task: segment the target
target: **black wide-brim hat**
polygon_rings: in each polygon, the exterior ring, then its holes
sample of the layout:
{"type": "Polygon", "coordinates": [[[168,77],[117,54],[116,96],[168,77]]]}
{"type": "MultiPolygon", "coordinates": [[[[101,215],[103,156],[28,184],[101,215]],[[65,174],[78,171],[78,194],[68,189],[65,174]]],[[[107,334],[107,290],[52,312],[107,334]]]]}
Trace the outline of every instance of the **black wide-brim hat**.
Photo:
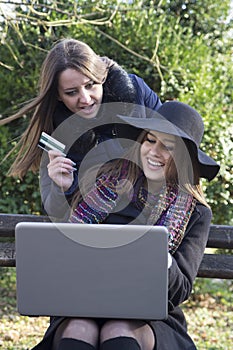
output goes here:
{"type": "Polygon", "coordinates": [[[164,103],[161,107],[148,118],[136,117],[132,116],[129,117],[118,115],[120,119],[136,128],[148,130],[152,130],[180,137],[187,140],[191,141],[195,147],[197,157],[200,169],[200,176],[209,180],[210,181],[216,176],[219,171],[220,167],[214,160],[199,148],[204,132],[204,126],[202,118],[197,111],[188,105],[177,101],[170,101],[164,103]]]}

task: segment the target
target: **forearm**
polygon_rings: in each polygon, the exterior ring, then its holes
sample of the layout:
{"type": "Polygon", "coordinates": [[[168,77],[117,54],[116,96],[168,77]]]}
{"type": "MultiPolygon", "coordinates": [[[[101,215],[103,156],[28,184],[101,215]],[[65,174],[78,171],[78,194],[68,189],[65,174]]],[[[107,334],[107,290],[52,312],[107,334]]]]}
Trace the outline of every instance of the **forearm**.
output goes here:
{"type": "Polygon", "coordinates": [[[77,175],[74,179],[74,181],[71,187],[68,192],[63,192],[62,189],[53,182],[48,175],[47,167],[41,167],[40,172],[40,190],[42,202],[43,207],[47,215],[58,219],[63,221],[67,221],[70,215],[71,208],[69,202],[67,198],[73,194],[78,184],[77,175]]]}

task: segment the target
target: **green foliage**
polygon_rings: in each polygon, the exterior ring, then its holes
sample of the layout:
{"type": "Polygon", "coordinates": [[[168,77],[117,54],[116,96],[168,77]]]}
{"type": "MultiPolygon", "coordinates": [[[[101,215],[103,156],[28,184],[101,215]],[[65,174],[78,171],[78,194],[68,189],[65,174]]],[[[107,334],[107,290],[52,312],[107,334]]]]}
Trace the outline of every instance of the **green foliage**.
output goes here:
{"type": "Polygon", "coordinates": [[[207,278],[197,278],[195,281],[190,302],[192,302],[196,303],[197,300],[201,297],[211,294],[215,297],[216,301],[216,302],[220,302],[230,307],[232,306],[232,302],[233,282],[229,280],[209,279],[207,278]]]}
{"type": "MultiPolygon", "coordinates": [[[[31,173],[27,174],[23,181],[13,178],[7,176],[8,171],[12,160],[16,154],[12,154],[8,161],[1,162],[0,189],[1,189],[0,204],[0,212],[4,213],[27,214],[38,214],[42,213],[41,209],[38,177],[31,173]]],[[[1,146],[0,151],[0,159],[4,158],[7,152],[11,150],[15,142],[9,142],[12,136],[7,126],[1,127],[0,138],[0,142],[1,146]]]]}
{"type": "MultiPolygon", "coordinates": [[[[221,163],[220,175],[210,184],[204,181],[208,200],[213,210],[213,222],[221,224],[233,224],[233,174],[232,170],[233,134],[232,126],[233,92],[232,79],[233,73],[231,52],[232,48],[232,40],[231,35],[232,21],[227,20],[231,0],[203,0],[202,2],[181,0],[166,1],[156,0],[152,1],[134,0],[130,2],[113,0],[100,1],[82,0],[76,2],[37,0],[31,5],[19,6],[15,7],[15,21],[7,20],[1,23],[1,38],[0,55],[2,64],[0,68],[1,90],[0,103],[2,116],[8,116],[24,102],[35,96],[41,64],[47,51],[56,40],[65,37],[73,37],[86,42],[100,55],[106,55],[116,60],[130,72],[138,74],[156,91],[162,100],[178,99],[195,107],[203,117],[206,130],[202,148],[221,163]]],[[[38,212],[40,207],[37,176],[29,174],[23,182],[7,178],[5,174],[10,165],[11,159],[3,163],[0,176],[1,192],[1,211],[16,212],[38,212]]],[[[27,118],[8,125],[0,130],[1,147],[1,160],[11,147],[12,141],[22,133],[28,122],[27,118]]]]}
{"type": "Polygon", "coordinates": [[[195,67],[194,71],[190,72],[190,78],[191,88],[187,91],[180,92],[179,98],[183,101],[191,104],[196,107],[203,117],[205,124],[205,133],[202,148],[222,165],[219,175],[210,185],[206,183],[206,189],[207,197],[214,213],[214,223],[233,224],[232,214],[233,174],[232,168],[233,164],[232,153],[233,155],[233,106],[232,81],[230,78],[233,74],[232,64],[230,55],[219,53],[212,54],[206,50],[205,55],[205,59],[202,63],[195,67]]]}

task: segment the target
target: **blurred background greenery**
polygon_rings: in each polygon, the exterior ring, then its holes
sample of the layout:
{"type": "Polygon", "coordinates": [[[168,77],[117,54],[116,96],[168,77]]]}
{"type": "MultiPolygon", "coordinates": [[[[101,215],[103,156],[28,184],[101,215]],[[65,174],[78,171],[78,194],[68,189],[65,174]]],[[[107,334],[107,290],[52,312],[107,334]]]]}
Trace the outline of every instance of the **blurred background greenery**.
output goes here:
{"type": "MultiPolygon", "coordinates": [[[[67,2],[66,0],[54,1],[40,0],[15,2],[16,1],[0,1],[0,80],[1,84],[0,105],[0,120],[9,116],[27,101],[36,95],[41,64],[53,43],[64,37],[72,37],[86,42],[100,55],[107,55],[123,66],[128,72],[137,74],[143,78],[152,89],[160,96],[161,100],[176,99],[190,104],[200,112],[204,120],[206,130],[202,148],[221,164],[220,174],[210,185],[204,181],[208,199],[213,211],[213,222],[217,224],[233,224],[233,103],[232,20],[230,13],[231,0],[204,0],[200,1],[190,0],[125,1],[107,0],[103,1],[85,0],[67,2]]],[[[29,172],[23,181],[7,177],[6,174],[14,155],[6,161],[1,163],[0,182],[0,211],[7,213],[41,213],[41,206],[38,182],[38,176],[29,172]]],[[[0,127],[0,159],[3,159],[27,126],[29,116],[18,119],[0,127]]]]}

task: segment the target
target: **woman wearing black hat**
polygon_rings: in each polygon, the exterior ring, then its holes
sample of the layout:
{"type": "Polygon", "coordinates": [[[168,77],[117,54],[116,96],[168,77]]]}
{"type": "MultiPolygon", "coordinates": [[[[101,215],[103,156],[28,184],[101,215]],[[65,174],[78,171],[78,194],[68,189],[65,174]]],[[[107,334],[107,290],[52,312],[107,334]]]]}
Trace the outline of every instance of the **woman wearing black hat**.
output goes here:
{"type": "Polygon", "coordinates": [[[77,223],[94,223],[163,225],[167,227],[169,234],[168,245],[169,255],[169,273],[168,308],[169,312],[167,320],[149,321],[94,319],[93,320],[74,318],[56,317],[52,318],[51,324],[43,340],[34,349],[52,349],[56,350],[69,349],[89,349],[114,350],[125,349],[130,350],[137,349],[150,350],[154,349],[165,350],[189,350],[197,348],[188,334],[185,318],[179,306],[188,298],[192,290],[192,286],[202,259],[207,240],[211,218],[211,211],[204,197],[200,182],[201,176],[211,181],[217,174],[220,168],[215,161],[199,149],[204,130],[202,118],[194,109],[184,103],[174,102],[165,102],[151,118],[144,119],[119,116],[121,122],[126,122],[137,128],[139,136],[125,157],[106,164],[100,169],[94,183],[90,183],[90,176],[87,180],[85,186],[81,186],[74,202],[70,222],[77,223]]]}

